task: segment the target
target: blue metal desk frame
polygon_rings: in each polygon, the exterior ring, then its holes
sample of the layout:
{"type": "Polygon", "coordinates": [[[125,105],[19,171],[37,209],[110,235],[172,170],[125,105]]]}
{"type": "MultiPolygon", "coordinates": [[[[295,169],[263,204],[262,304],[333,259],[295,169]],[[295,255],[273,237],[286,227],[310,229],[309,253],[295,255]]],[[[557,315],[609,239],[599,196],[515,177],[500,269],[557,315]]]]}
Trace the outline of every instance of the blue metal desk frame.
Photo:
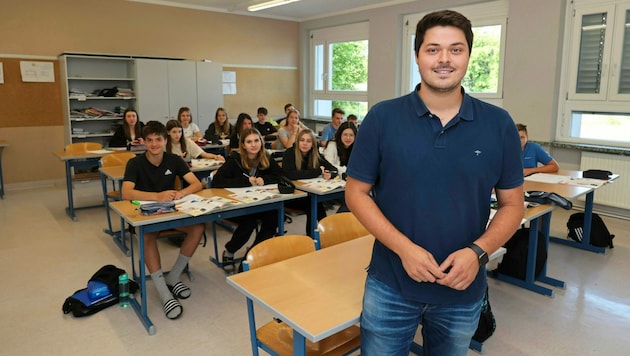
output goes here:
{"type": "Polygon", "coordinates": [[[103,155],[86,153],[82,155],[64,157],[64,151],[56,154],[60,159],[64,161],[66,177],[66,185],[68,201],[68,207],[66,207],[66,214],[74,221],[78,220],[74,210],[98,207],[104,206],[104,203],[96,205],[81,207],[74,207],[73,191],[72,168],[79,167],[94,166],[98,166],[98,161],[103,155]]]}
{"type": "Polygon", "coordinates": [[[594,246],[590,244],[590,239],[592,224],[593,209],[594,199],[594,190],[586,194],[584,213],[584,222],[582,242],[578,242],[570,239],[555,237],[550,237],[550,241],[561,244],[585,250],[593,252],[605,254],[607,249],[603,247],[594,246]]]}
{"type": "MultiPolygon", "coordinates": [[[[553,290],[539,285],[535,283],[536,281],[544,283],[554,287],[565,288],[565,282],[547,276],[547,263],[546,261],[539,276],[535,278],[536,257],[537,253],[528,253],[526,272],[526,277],[524,281],[519,279],[496,272],[496,278],[500,280],[535,292],[546,296],[553,297],[553,290]]],[[[537,251],[539,223],[538,216],[529,217],[530,224],[529,231],[529,238],[528,251],[537,251]]],[[[550,206],[548,210],[543,213],[540,217],[542,221],[541,231],[546,238],[545,241],[548,251],[551,214],[555,206],[550,206]]],[[[487,276],[494,277],[495,272],[489,272],[487,276]]]]}
{"type": "Polygon", "coordinates": [[[305,187],[299,184],[296,184],[296,189],[306,192],[310,198],[310,207],[311,217],[310,221],[307,221],[307,224],[309,224],[311,233],[314,234],[314,230],[316,230],[318,222],[317,219],[317,206],[319,203],[331,200],[344,198],[345,192],[345,188],[338,188],[330,191],[324,192],[318,192],[307,187],[305,187]]]}
{"type": "MultiPolygon", "coordinates": [[[[269,201],[261,201],[259,204],[251,206],[237,206],[232,209],[194,217],[190,216],[178,216],[171,220],[161,221],[135,226],[138,238],[139,252],[139,276],[136,271],[135,257],[133,243],[130,244],[131,250],[132,275],[134,279],[139,279],[140,289],[140,302],[135,298],[130,299],[131,305],[143,324],[149,335],[154,335],[156,331],[152,321],[148,318],[146,291],[146,281],[145,256],[143,246],[145,233],[155,232],[195,224],[216,221],[222,219],[245,215],[265,211],[278,210],[278,227],[280,232],[284,232],[284,200],[277,201],[271,200],[269,201]]],[[[121,215],[121,228],[124,229],[125,219],[121,215]]]]}

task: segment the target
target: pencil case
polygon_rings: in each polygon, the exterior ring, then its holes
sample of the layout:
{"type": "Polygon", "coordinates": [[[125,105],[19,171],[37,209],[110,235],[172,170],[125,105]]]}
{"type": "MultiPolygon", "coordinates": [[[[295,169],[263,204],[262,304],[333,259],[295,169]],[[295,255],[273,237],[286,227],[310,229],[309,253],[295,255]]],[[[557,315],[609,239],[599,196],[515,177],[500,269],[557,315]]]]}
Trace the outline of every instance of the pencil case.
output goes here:
{"type": "Polygon", "coordinates": [[[142,215],[151,215],[168,213],[176,211],[175,204],[174,202],[158,202],[154,203],[148,203],[140,205],[139,209],[142,215]]]}

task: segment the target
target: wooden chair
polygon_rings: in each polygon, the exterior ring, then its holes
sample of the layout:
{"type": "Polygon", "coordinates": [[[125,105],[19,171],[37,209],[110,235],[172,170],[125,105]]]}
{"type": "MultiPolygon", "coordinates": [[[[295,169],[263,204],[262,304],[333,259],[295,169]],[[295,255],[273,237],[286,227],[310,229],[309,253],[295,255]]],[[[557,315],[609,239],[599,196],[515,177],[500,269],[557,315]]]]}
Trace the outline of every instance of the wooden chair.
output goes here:
{"type": "Polygon", "coordinates": [[[317,230],[315,231],[314,236],[318,249],[327,247],[360,237],[364,236],[369,234],[368,230],[359,222],[352,212],[344,212],[327,216],[327,217],[319,221],[317,230]]]}
{"type": "MultiPolygon", "coordinates": [[[[106,176],[101,173],[101,180],[104,197],[106,197],[105,201],[106,213],[108,225],[108,234],[113,235],[113,231],[110,217],[109,200],[117,201],[120,200],[120,190],[116,188],[116,183],[112,180],[112,190],[108,191],[107,187],[106,176]]],[[[117,152],[103,156],[99,161],[99,167],[106,167],[125,166],[128,160],[136,156],[135,154],[130,152],[117,152]]]]}
{"type": "MultiPolygon", "coordinates": [[[[285,235],[266,240],[256,245],[249,251],[243,264],[244,271],[256,268],[315,251],[314,241],[306,235],[285,235]]],[[[293,331],[291,327],[279,320],[273,320],[256,330],[253,302],[248,298],[247,300],[253,355],[257,356],[259,347],[272,355],[293,355],[293,331]]],[[[360,345],[360,330],[358,326],[352,326],[328,337],[316,343],[306,340],[306,354],[310,356],[317,355],[345,355],[357,349],[360,345]]]]}

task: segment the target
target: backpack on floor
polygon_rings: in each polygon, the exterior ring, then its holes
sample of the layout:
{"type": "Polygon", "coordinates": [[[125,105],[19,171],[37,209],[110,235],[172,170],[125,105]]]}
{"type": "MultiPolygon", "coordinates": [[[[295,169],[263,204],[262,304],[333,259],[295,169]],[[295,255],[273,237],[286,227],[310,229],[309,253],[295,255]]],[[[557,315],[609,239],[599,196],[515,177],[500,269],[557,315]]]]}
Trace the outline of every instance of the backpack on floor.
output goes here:
{"type": "MultiPolygon", "coordinates": [[[[613,239],[615,235],[611,234],[601,217],[593,212],[592,217],[591,231],[590,238],[590,244],[599,247],[608,247],[613,248],[613,239]]],[[[568,233],[568,238],[572,239],[578,242],[582,242],[584,221],[584,213],[573,213],[570,217],[567,223],[568,233]]]]}
{"type": "MultiPolygon", "coordinates": [[[[529,234],[530,228],[522,228],[517,231],[504,246],[507,250],[498,266],[497,272],[523,280],[525,280],[528,254],[529,234]]],[[[547,249],[545,235],[538,231],[538,236],[537,251],[535,267],[535,278],[539,276],[547,260],[547,249]]]]}
{"type": "MultiPolygon", "coordinates": [[[[101,268],[92,276],[88,282],[88,287],[78,290],[71,296],[66,299],[62,307],[63,314],[71,313],[76,317],[82,317],[91,315],[110,306],[118,303],[118,277],[122,274],[126,273],[125,270],[116,267],[112,265],[106,265],[101,268]]],[[[134,293],[139,289],[139,285],[134,280],[129,280],[129,285],[130,293],[134,293]]]]}

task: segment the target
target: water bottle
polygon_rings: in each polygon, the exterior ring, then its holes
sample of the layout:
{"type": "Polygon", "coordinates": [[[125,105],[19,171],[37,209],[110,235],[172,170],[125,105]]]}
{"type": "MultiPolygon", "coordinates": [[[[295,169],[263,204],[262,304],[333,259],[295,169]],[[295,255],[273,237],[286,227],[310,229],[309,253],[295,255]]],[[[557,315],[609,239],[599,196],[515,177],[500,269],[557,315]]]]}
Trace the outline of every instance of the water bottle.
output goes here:
{"type": "Polygon", "coordinates": [[[128,274],[124,273],[124,274],[119,275],[119,306],[125,308],[123,307],[128,307],[130,303],[130,299],[129,293],[130,295],[129,286],[129,278],[128,274]]]}

